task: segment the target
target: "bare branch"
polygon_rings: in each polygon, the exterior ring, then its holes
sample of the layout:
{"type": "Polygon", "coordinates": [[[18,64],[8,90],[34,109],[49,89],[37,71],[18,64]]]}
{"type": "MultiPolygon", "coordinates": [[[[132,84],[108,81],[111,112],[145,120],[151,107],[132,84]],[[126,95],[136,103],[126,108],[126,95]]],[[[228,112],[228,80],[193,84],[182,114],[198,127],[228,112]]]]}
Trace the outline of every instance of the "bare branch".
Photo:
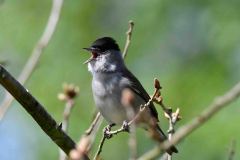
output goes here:
{"type": "Polygon", "coordinates": [[[93,160],[97,160],[101,158],[99,157],[101,152],[102,152],[102,150],[104,143],[106,139],[105,135],[104,137],[103,135],[102,138],[98,147],[97,153],[95,155],[93,160]]]}
{"type": "MultiPolygon", "coordinates": [[[[172,140],[171,139],[175,131],[174,126],[178,120],[179,121],[181,119],[180,115],[180,111],[179,108],[174,112],[173,113],[172,108],[169,108],[164,105],[162,96],[161,95],[161,91],[160,91],[162,88],[158,79],[156,78],[155,77],[154,82],[155,92],[151,99],[156,103],[160,105],[162,108],[164,112],[165,117],[168,119],[169,123],[168,136],[168,140],[172,140]]],[[[138,159],[147,159],[153,155],[151,154],[155,152],[150,151],[150,152],[145,154],[138,159]]],[[[170,160],[172,159],[172,155],[166,153],[166,154],[163,155],[161,159],[165,159],[170,160]]]]}
{"type": "Polygon", "coordinates": [[[71,150],[75,148],[75,144],[73,140],[66,134],[62,131],[61,126],[62,125],[59,126],[56,122],[51,116],[37,100],[30,94],[28,90],[27,90],[15,79],[0,65],[0,82],[2,86],[12,94],[12,95],[33,118],[38,124],[41,128],[58,146],[68,155],[70,151],[71,150]]]}
{"type": "MultiPolygon", "coordinates": [[[[48,44],[56,28],[56,26],[58,22],[62,6],[63,2],[63,0],[53,0],[53,3],[50,15],[47,23],[43,33],[41,37],[34,48],[31,55],[25,65],[23,69],[18,78],[18,81],[23,85],[30,76],[34,70],[39,61],[39,59],[44,50],[48,44]]],[[[13,97],[7,92],[6,91],[5,97],[3,101],[0,106],[0,120],[2,119],[7,111],[13,100],[13,97]]]]}
{"type": "Polygon", "coordinates": [[[124,59],[127,55],[129,46],[131,42],[132,33],[133,31],[134,23],[131,19],[129,22],[129,30],[126,32],[127,36],[126,42],[125,45],[123,53],[123,57],[124,59]]]}
{"type": "Polygon", "coordinates": [[[90,135],[96,126],[99,121],[101,117],[101,116],[100,112],[98,112],[95,117],[93,121],[90,126],[85,132],[86,135],[90,135]]]}
{"type": "Polygon", "coordinates": [[[178,130],[172,138],[172,140],[163,144],[163,148],[167,148],[170,147],[170,146],[178,143],[185,137],[193,131],[202,125],[214,115],[224,107],[226,106],[235,100],[240,96],[240,82],[237,84],[230,90],[222,96],[217,98],[198,116],[192,120],[192,121],[180,128],[178,130]]]}
{"type": "MultiPolygon", "coordinates": [[[[74,99],[75,99],[79,92],[79,88],[76,86],[72,84],[68,84],[64,83],[63,86],[63,93],[58,94],[58,99],[65,102],[65,106],[63,114],[62,130],[66,133],[68,133],[69,119],[73,108],[75,103],[74,99]]],[[[60,149],[59,154],[59,160],[67,160],[67,157],[65,153],[60,149]]]]}
{"type": "MultiPolygon", "coordinates": [[[[158,79],[156,77],[154,80],[154,85],[156,90],[158,90],[156,95],[155,96],[154,98],[153,96],[154,102],[155,102],[159,104],[162,108],[164,112],[165,117],[168,119],[169,123],[168,136],[168,140],[171,140],[173,135],[175,132],[174,126],[178,120],[179,121],[181,119],[180,116],[180,110],[178,107],[175,113],[174,111],[173,113],[172,108],[168,108],[164,105],[162,95],[161,97],[161,93],[160,89],[162,89],[162,88],[158,79]]],[[[166,157],[167,160],[172,160],[172,155],[170,154],[164,154],[162,158],[163,160],[166,157]]]]}
{"type": "Polygon", "coordinates": [[[70,153],[70,158],[73,160],[81,160],[83,159],[85,154],[87,154],[90,150],[95,139],[97,132],[98,131],[100,126],[102,122],[102,117],[100,113],[98,112],[89,128],[86,130],[84,136],[83,134],[77,145],[76,149],[72,150],[70,153]]]}
{"type": "MultiPolygon", "coordinates": [[[[71,111],[74,105],[74,101],[72,100],[68,100],[70,101],[66,102],[65,108],[64,110],[64,114],[63,112],[64,116],[63,115],[64,119],[63,117],[62,128],[62,129],[66,134],[68,130],[69,120],[69,119],[71,112],[71,111]]],[[[67,156],[66,155],[62,150],[60,147],[59,154],[59,160],[67,160],[67,156]]]]}
{"type": "Polygon", "coordinates": [[[190,134],[194,131],[201,126],[212,117],[219,111],[228,105],[232,102],[239,98],[240,94],[240,82],[238,82],[235,86],[223,95],[217,98],[199,115],[193,119],[188,123],[177,130],[170,141],[165,141],[162,145],[154,147],[153,149],[148,152],[146,152],[143,156],[139,158],[140,160],[149,159],[153,159],[161,154],[161,151],[164,150],[168,149],[171,146],[178,144],[179,142],[190,134]]]}
{"type": "Polygon", "coordinates": [[[113,137],[113,136],[119,134],[117,133],[125,132],[129,132],[129,127],[127,122],[125,121],[124,120],[122,127],[114,131],[111,131],[111,128],[116,124],[110,124],[105,127],[103,131],[103,136],[98,147],[97,153],[95,154],[94,159],[95,160],[96,160],[100,158],[100,154],[102,151],[103,146],[106,139],[109,139],[113,137]]]}
{"type": "MultiPolygon", "coordinates": [[[[165,112],[165,116],[168,118],[169,122],[168,137],[169,142],[171,140],[173,135],[175,132],[174,126],[179,119],[179,114],[180,110],[181,109],[177,108],[176,112],[171,112],[173,113],[169,114],[165,112]]],[[[172,160],[172,156],[171,154],[167,154],[167,160],[172,160]]]]}

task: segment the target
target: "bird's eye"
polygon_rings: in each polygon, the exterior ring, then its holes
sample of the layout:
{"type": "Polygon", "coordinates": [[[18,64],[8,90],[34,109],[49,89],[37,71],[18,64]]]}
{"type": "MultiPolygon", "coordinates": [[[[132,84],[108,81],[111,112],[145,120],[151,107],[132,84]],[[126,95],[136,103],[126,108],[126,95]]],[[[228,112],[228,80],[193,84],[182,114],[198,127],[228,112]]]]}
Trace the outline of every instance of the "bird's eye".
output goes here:
{"type": "Polygon", "coordinates": [[[99,53],[104,53],[106,51],[104,47],[98,46],[96,48],[99,53]]]}

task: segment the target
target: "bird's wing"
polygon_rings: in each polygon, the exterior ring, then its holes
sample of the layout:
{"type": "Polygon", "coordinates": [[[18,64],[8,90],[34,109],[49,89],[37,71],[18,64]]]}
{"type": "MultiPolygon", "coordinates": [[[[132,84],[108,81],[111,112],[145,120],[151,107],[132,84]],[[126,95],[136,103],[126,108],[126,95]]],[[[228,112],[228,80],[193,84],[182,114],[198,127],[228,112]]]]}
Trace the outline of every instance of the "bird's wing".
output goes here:
{"type": "MultiPolygon", "coordinates": [[[[143,98],[146,103],[149,101],[150,97],[141,84],[137,78],[126,68],[125,68],[123,72],[125,74],[121,75],[130,81],[130,82],[129,86],[126,86],[132,89],[136,94],[143,98]]],[[[152,102],[149,106],[151,113],[158,121],[158,114],[156,109],[154,105],[153,104],[152,102]]]]}

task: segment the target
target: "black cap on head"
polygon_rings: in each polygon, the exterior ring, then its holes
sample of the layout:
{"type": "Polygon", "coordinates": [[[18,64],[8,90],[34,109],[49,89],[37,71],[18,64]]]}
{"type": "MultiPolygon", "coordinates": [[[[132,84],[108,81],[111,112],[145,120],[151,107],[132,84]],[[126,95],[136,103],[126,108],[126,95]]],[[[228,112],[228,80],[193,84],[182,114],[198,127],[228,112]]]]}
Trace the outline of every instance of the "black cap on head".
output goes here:
{"type": "Polygon", "coordinates": [[[111,49],[120,51],[119,47],[115,40],[113,38],[109,37],[102,37],[104,38],[100,38],[93,42],[93,45],[92,43],[91,47],[99,49],[102,53],[103,52],[107,50],[111,50],[111,49]]]}

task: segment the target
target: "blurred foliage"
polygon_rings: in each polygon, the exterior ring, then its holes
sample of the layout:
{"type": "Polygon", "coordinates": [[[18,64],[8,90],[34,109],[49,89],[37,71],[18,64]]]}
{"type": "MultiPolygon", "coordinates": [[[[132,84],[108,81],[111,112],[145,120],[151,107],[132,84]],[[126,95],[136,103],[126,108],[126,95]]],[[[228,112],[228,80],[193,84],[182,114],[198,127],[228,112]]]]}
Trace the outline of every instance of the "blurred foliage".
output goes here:
{"type": "MultiPolygon", "coordinates": [[[[82,64],[89,56],[81,48],[89,46],[92,41],[101,36],[111,36],[115,38],[123,49],[126,37],[125,33],[130,19],[135,22],[135,26],[132,41],[126,61],[127,65],[143,84],[149,93],[153,93],[153,78],[157,77],[161,81],[163,95],[166,103],[174,108],[180,107],[183,120],[179,122],[177,127],[186,123],[206,107],[215,96],[222,94],[240,80],[240,17],[240,0],[203,0],[193,1],[189,0],[173,1],[162,0],[114,1],[109,0],[101,1],[88,0],[72,1],[65,0],[60,20],[55,33],[49,45],[44,51],[39,64],[26,85],[31,92],[60,123],[64,106],[57,98],[57,94],[61,91],[62,82],[76,83],[80,88],[80,94],[70,120],[69,135],[76,141],[89,125],[94,111],[94,105],[91,90],[91,76],[86,66],[82,64]]],[[[52,2],[48,0],[37,1],[25,0],[0,1],[0,61],[7,61],[6,68],[17,77],[35,44],[42,33],[48,18],[52,2]]],[[[59,154],[56,146],[41,130],[32,119],[16,102],[13,105],[0,125],[0,159],[22,159],[26,160],[39,159],[57,159],[59,154]]],[[[196,160],[209,159],[227,159],[228,151],[232,138],[237,140],[236,160],[240,158],[239,136],[240,130],[238,123],[240,110],[240,101],[239,100],[219,113],[206,124],[200,128],[178,145],[179,152],[173,159],[192,159],[196,160]]],[[[103,159],[128,159],[127,134],[122,134],[108,141],[104,147],[103,154],[103,159]]],[[[138,129],[138,150],[140,155],[155,145],[145,134],[143,130],[138,129]]],[[[163,117],[162,110],[158,107],[161,124],[167,131],[167,121],[163,117]]],[[[0,100],[2,100],[4,89],[0,88],[0,100]]],[[[100,132],[95,145],[97,147],[101,134],[100,132]]]]}

